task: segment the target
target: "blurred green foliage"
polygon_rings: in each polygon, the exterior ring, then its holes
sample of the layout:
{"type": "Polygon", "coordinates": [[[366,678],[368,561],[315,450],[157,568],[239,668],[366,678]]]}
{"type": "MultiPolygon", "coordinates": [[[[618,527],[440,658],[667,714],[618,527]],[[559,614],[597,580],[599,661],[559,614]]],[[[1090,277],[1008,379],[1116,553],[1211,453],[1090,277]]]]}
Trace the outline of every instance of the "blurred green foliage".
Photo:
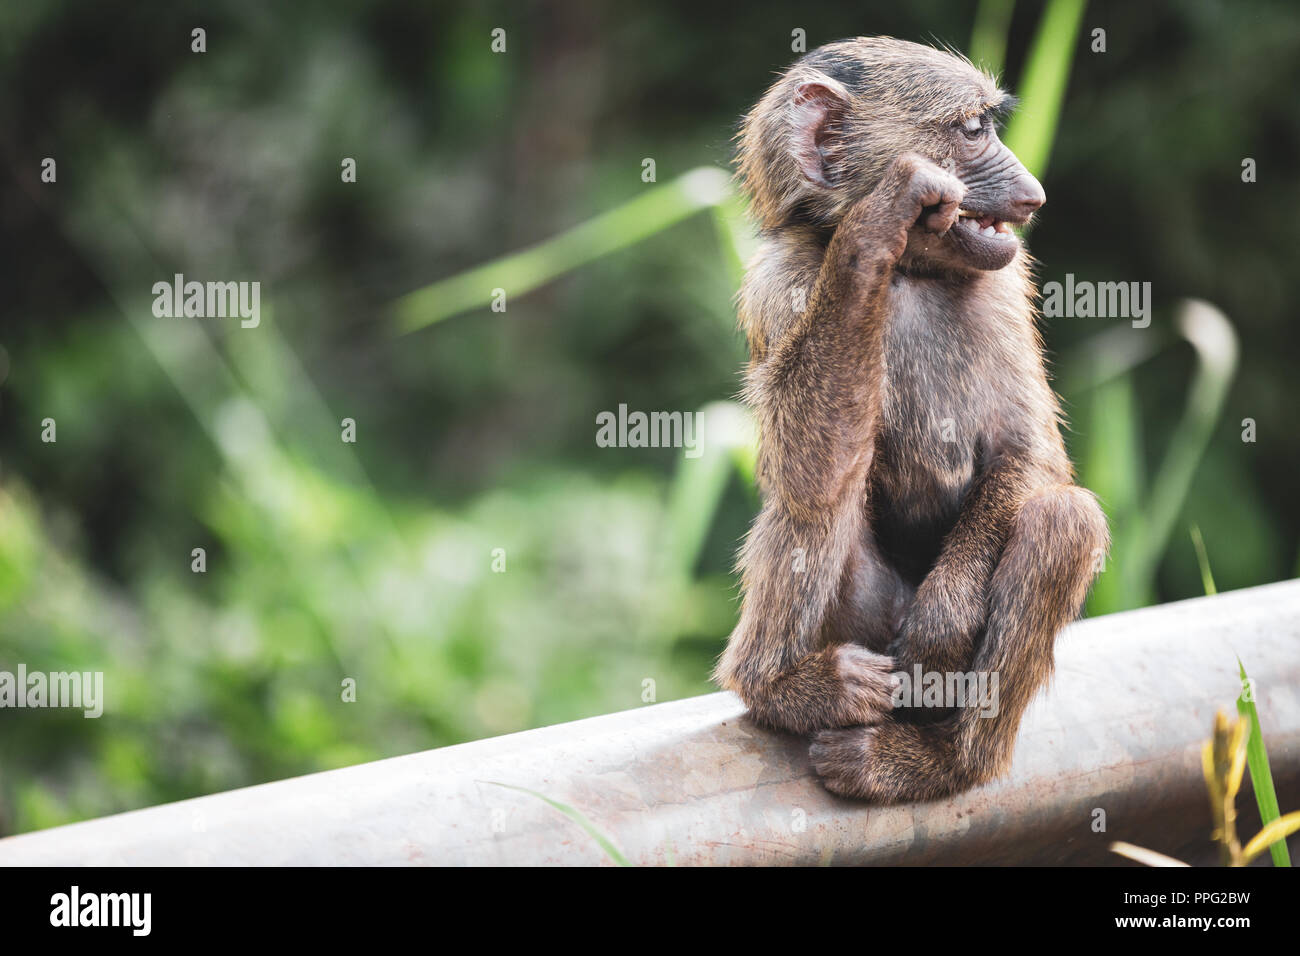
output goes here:
{"type": "Polygon", "coordinates": [[[105,670],[107,705],[98,721],[74,711],[0,711],[0,832],[11,832],[702,692],[736,612],[731,556],[754,511],[751,441],[733,403],[745,355],[730,305],[746,244],[733,197],[690,171],[727,166],[736,119],[791,58],[790,30],[805,28],[810,45],[868,32],[972,45],[1034,109],[1009,132],[1041,156],[1049,203],[1031,239],[1041,279],[1151,280],[1157,320],[1145,331],[1108,319],[1045,323],[1072,423],[1068,438],[1082,478],[1104,498],[1117,546],[1092,602],[1093,613],[1200,593],[1196,557],[1178,528],[1196,521],[1225,590],[1293,574],[1300,512],[1291,490],[1300,444],[1290,425],[1294,232],[1277,210],[1294,207],[1300,184],[1286,177],[1300,134],[1290,97],[1300,71],[1300,12],[1287,4],[1199,2],[1175,6],[984,3],[977,9],[954,1],[854,9],[831,3],[755,3],[745,16],[686,3],[429,5],[337,2],[304,13],[233,0],[108,11],[93,3],[30,3],[0,10],[0,148],[11,180],[0,209],[6,242],[0,350],[0,668],[105,670]],[[150,286],[174,274],[262,281],[262,327],[154,319],[150,286]],[[595,447],[595,414],[623,404],[646,411],[707,409],[705,454],[595,447]],[[1230,318],[1241,346],[1239,373],[1176,321],[1185,296],[1212,301],[1230,318]],[[500,262],[530,271],[503,314],[486,309],[500,262]],[[1240,183],[1241,157],[1259,160],[1260,184],[1240,183]],[[58,185],[38,182],[44,156],[58,158],[58,185]],[[1092,27],[1108,29],[1108,53],[1088,52],[1092,27]],[[489,30],[507,28],[508,53],[490,52],[489,30]],[[189,52],[194,25],[208,30],[208,53],[189,52]],[[357,158],[357,183],[340,183],[341,158],[357,158]],[[192,548],[207,549],[207,574],[190,572],[192,548]],[[42,418],[58,421],[58,443],[40,442],[42,418]],[[1259,442],[1241,443],[1243,417],[1259,422],[1259,442]],[[342,418],[357,420],[357,444],[340,442],[342,418]],[[641,182],[643,158],[655,158],[660,183],[641,182]],[[356,680],[356,703],[341,700],[344,679],[356,680]]]}

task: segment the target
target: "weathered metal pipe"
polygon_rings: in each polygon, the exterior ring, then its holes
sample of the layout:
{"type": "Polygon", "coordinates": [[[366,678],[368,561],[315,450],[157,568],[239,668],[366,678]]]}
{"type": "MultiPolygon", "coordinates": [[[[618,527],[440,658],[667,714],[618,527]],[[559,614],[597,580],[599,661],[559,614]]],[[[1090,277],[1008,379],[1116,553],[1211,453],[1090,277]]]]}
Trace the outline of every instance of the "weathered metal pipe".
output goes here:
{"type": "MultiPolygon", "coordinates": [[[[1010,778],[952,799],[923,805],[871,807],[835,798],[822,789],[809,769],[806,741],[754,727],[733,695],[715,694],[224,793],[1,840],[0,864],[369,864],[598,864],[611,859],[582,827],[537,797],[498,784],[530,789],[579,810],[635,864],[725,864],[1104,863],[1114,861],[1106,846],[1118,838],[1198,862],[1211,862],[1208,807],[1199,754],[1217,708],[1232,711],[1239,690],[1237,655],[1251,675],[1283,811],[1300,808],[1300,582],[1287,582],[1082,622],[1067,629],[1058,643],[1058,672],[1052,687],[1032,705],[1022,729],[1010,778]]],[[[1239,799],[1243,834],[1252,835],[1253,798],[1247,790],[1239,799]]]]}

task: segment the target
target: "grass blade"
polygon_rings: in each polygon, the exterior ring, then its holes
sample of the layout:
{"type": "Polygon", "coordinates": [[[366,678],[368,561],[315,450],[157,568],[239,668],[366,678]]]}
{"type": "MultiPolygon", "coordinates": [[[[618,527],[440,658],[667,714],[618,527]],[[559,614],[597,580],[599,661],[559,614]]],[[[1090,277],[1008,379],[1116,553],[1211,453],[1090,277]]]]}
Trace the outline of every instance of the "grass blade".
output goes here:
{"type": "Polygon", "coordinates": [[[745,471],[744,464],[753,456],[756,443],[755,425],[749,411],[737,402],[721,401],[708,404],[697,413],[701,426],[702,454],[697,458],[682,458],[669,493],[667,530],[669,539],[669,571],[683,579],[691,577],[731,476],[736,473],[744,480],[752,480],[752,474],[745,471]]]}
{"type": "Polygon", "coordinates": [[[1217,594],[1217,590],[1200,530],[1196,524],[1190,525],[1190,531],[1203,583],[1204,592],[1208,597],[1217,594]]]}
{"type": "MultiPolygon", "coordinates": [[[[1248,678],[1242,662],[1238,657],[1239,671],[1243,687],[1237,699],[1237,708],[1240,715],[1249,722],[1250,728],[1247,746],[1247,762],[1262,823],[1265,829],[1280,818],[1280,810],[1256,707],[1252,694],[1250,700],[1245,699],[1248,678]]],[[[1269,845],[1274,867],[1291,867],[1288,847],[1284,840],[1280,839],[1269,845]]]]}
{"type": "Polygon", "coordinates": [[[1189,864],[1158,852],[1120,841],[1111,843],[1110,851],[1148,866],[1157,867],[1187,867],[1189,864]]]}
{"type": "Polygon", "coordinates": [[[1089,421],[1080,463],[1080,472],[1085,486],[1092,489],[1102,503],[1113,531],[1113,542],[1110,555],[1090,594],[1087,607],[1089,615],[1098,615],[1147,604],[1148,582],[1133,576],[1128,570],[1138,543],[1130,530],[1138,525],[1145,485],[1142,453],[1141,418],[1131,376],[1106,381],[1089,395],[1089,421]]]}
{"type": "Polygon", "coordinates": [[[628,867],[633,865],[608,837],[598,830],[588,818],[576,809],[541,793],[527,788],[493,781],[483,781],[488,784],[520,792],[534,797],[546,803],[575,822],[597,842],[605,853],[619,866],[628,867]]]}
{"type": "Polygon", "coordinates": [[[495,288],[504,289],[512,299],[536,289],[567,272],[650,237],[703,210],[710,209],[725,201],[731,192],[728,173],[715,167],[699,167],[665,184],[655,186],[635,198],[536,245],[450,277],[403,296],[396,304],[397,333],[410,333],[450,317],[491,303],[495,288]]]}
{"type": "Polygon", "coordinates": [[[1145,586],[1154,581],[1160,560],[1165,552],[1203,454],[1218,421],[1237,367],[1238,345],[1235,329],[1225,315],[1210,304],[1197,300],[1187,300],[1176,321],[1178,331],[1194,348],[1197,364],[1183,414],[1175,427],[1164,456],[1151,483],[1149,495],[1132,529],[1136,546],[1125,572],[1145,586]]]}
{"type": "Polygon", "coordinates": [[[735,284],[740,285],[746,270],[746,264],[757,251],[760,243],[749,220],[746,204],[736,191],[730,189],[724,198],[713,207],[712,214],[724,261],[735,284]]]}
{"type": "Polygon", "coordinates": [[[969,53],[970,60],[996,77],[1004,69],[1007,38],[1014,7],[1014,0],[981,0],[978,6],[972,32],[969,53]]]}
{"type": "Polygon", "coordinates": [[[1243,863],[1248,864],[1252,859],[1260,854],[1266,846],[1272,849],[1278,846],[1285,848],[1285,838],[1300,830],[1300,810],[1270,822],[1247,844],[1243,851],[1243,863]]]}
{"type": "Polygon", "coordinates": [[[1007,128],[1006,144],[1035,176],[1042,178],[1055,137],[1060,111],[1074,56],[1086,0],[1050,0],[1034,38],[1023,74],[1017,87],[1022,93],[1021,105],[1007,128]]]}

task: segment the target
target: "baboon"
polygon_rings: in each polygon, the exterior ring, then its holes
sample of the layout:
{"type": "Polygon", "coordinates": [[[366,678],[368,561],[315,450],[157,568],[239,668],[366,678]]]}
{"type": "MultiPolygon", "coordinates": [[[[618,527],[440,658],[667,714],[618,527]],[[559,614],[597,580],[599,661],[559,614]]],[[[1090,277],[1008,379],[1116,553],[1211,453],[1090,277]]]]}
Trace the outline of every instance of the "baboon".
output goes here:
{"type": "Polygon", "coordinates": [[[1039,183],[1000,141],[996,128],[1014,100],[960,55],[890,38],[861,38],[823,46],[796,61],[745,118],[738,136],[738,173],[763,239],[739,293],[739,317],[751,348],[744,395],[759,423],[762,508],[740,551],[742,610],[714,678],[739,695],[762,725],[813,736],[811,762],[830,791],[880,802],[935,799],[998,777],[1008,768],[1023,711],[1052,673],[1055,634],[1077,614],[1110,539],[1095,496],[1075,485],[1061,436],[1060,406],[1048,383],[1035,316],[1031,262],[1016,233],[1046,200],[1039,183]],[[996,717],[969,706],[929,714],[893,708],[895,673],[996,673],[999,699],[996,717]]]}

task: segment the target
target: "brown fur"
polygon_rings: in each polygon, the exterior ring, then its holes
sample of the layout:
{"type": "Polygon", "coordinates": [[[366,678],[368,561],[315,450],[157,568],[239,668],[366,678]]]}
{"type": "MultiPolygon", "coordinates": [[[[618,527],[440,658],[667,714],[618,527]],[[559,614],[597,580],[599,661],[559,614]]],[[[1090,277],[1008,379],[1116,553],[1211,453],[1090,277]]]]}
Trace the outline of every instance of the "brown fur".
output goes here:
{"type": "Polygon", "coordinates": [[[765,240],[741,287],[739,315],[752,349],[745,394],[760,424],[759,479],[765,503],[741,551],[743,612],[714,676],[744,699],[755,719],[779,729],[816,734],[811,758],[830,790],[885,801],[933,798],[972,786],[1006,771],[1024,708],[1051,674],[1054,636],[1080,610],[1096,559],[1108,544],[1104,519],[1092,495],[1074,486],[1034,324],[1029,258],[1020,246],[961,239],[958,205],[988,212],[992,218],[1022,223],[1041,202],[1041,188],[979,119],[1006,107],[1008,99],[988,77],[954,54],[882,37],[823,46],[794,65],[747,116],[740,136],[739,171],[765,240]],[[891,712],[892,674],[918,663],[927,671],[997,672],[1001,709],[996,717],[981,717],[974,706],[937,714],[891,712]]]}

